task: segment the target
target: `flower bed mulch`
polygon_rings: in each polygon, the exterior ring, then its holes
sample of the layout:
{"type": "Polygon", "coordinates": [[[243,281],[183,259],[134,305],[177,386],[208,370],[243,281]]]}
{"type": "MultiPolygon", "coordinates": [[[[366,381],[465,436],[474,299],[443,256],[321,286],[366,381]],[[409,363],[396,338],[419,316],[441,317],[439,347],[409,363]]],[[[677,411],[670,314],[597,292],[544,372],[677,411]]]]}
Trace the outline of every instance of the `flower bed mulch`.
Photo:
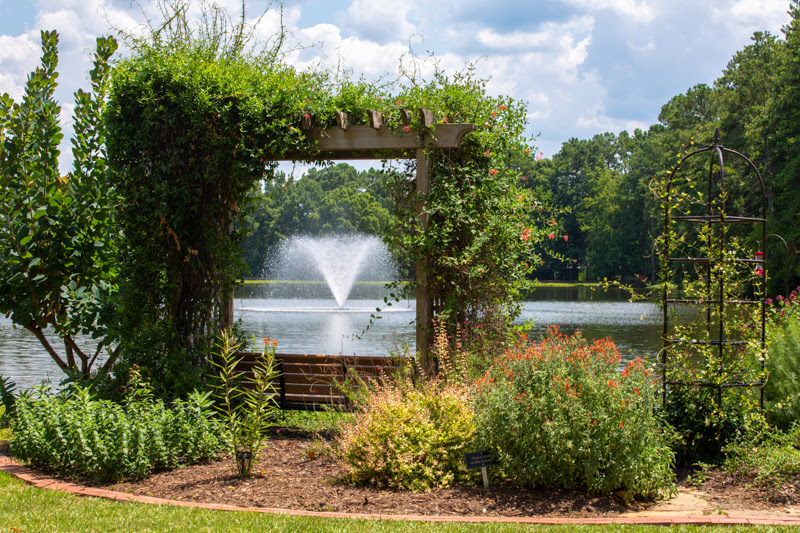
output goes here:
{"type": "MultiPolygon", "coordinates": [[[[577,491],[528,490],[495,481],[485,490],[480,485],[455,487],[418,494],[365,487],[356,487],[337,482],[344,472],[329,455],[324,453],[324,445],[306,435],[284,430],[282,437],[271,439],[250,479],[242,480],[237,476],[233,459],[227,456],[211,463],[191,466],[155,474],[143,480],[109,484],[87,483],[91,486],[129,493],[177,500],[245,506],[353,513],[517,517],[521,516],[592,517],[615,516],[637,511],[657,510],[665,504],[657,502],[637,502],[626,506],[618,496],[593,496],[577,491]]],[[[708,513],[710,509],[784,511],[789,507],[800,505],[800,478],[777,489],[760,489],[753,486],[750,476],[730,476],[718,471],[708,473],[705,483],[697,487],[680,486],[681,494],[689,491],[705,503],[694,514],[708,513]]],[[[0,442],[0,449],[9,454],[7,443],[0,442]]]]}

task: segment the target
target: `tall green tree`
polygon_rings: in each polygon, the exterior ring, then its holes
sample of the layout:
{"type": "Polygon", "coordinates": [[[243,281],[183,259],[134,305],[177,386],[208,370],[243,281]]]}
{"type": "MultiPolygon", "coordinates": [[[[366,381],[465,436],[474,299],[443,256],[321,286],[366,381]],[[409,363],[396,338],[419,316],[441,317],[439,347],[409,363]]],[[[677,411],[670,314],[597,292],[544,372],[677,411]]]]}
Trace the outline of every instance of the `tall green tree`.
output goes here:
{"type": "MultiPolygon", "coordinates": [[[[791,0],[789,11],[792,20],[783,28],[785,42],[776,80],[776,96],[771,105],[773,138],[775,154],[772,164],[775,170],[772,184],[772,199],[774,207],[775,232],[781,234],[786,240],[789,246],[789,254],[795,255],[800,248],[800,226],[797,215],[800,211],[800,196],[797,191],[800,186],[800,0],[791,0]]],[[[800,268],[797,261],[793,261],[790,273],[789,288],[800,283],[800,268]]]]}
{"type": "MultiPolygon", "coordinates": [[[[117,232],[114,220],[116,198],[106,170],[104,147],[104,127],[101,118],[109,69],[108,60],[118,46],[113,38],[98,38],[91,78],[92,92],[75,92],[73,152],[74,169],[63,177],[58,169],[59,144],[63,136],[59,124],[60,107],[53,97],[57,82],[57,32],[42,32],[42,65],[28,76],[22,101],[16,104],[7,93],[0,97],[0,235],[0,311],[35,336],[62,370],[78,378],[89,379],[98,358],[114,339],[117,272],[117,232]],[[76,342],[76,334],[89,334],[98,340],[94,353],[76,342]],[[49,328],[63,341],[63,351],[58,350],[44,334],[49,328]]],[[[119,349],[113,349],[99,372],[106,373],[114,363],[119,349]]]]}

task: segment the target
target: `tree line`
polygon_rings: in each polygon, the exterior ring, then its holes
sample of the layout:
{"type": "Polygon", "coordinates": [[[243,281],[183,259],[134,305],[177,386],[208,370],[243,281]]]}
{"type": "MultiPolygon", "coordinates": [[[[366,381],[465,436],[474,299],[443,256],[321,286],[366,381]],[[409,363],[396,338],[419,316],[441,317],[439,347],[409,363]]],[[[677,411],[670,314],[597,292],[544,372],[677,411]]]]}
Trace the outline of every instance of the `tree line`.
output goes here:
{"type": "MultiPolygon", "coordinates": [[[[570,138],[552,158],[538,160],[531,155],[513,162],[525,176],[524,186],[532,189],[539,198],[561,212],[554,236],[568,235],[568,239],[554,238],[552,247],[567,260],[547,260],[535,272],[541,278],[580,279],[622,278],[628,280],[656,280],[657,263],[652,246],[663,225],[663,211],[651,189],[652,181],[665,177],[682,157],[694,149],[711,144],[715,129],[719,128],[722,145],[746,155],[755,163],[765,182],[767,206],[768,233],[781,236],[786,244],[776,237],[767,237],[771,294],[779,293],[800,283],[800,261],[797,255],[800,244],[800,195],[797,188],[800,183],[800,1],[792,0],[789,11],[792,20],[783,28],[783,39],[768,32],[756,32],[748,45],[734,54],[719,78],[710,85],[699,84],[670,99],[662,108],[657,122],[648,129],[599,134],[589,139],[570,138]]],[[[742,186],[741,197],[734,207],[752,215],[757,201],[752,196],[761,194],[757,185],[748,192],[744,187],[750,170],[739,168],[726,169],[733,187],[742,186]]],[[[743,236],[753,242],[762,237],[754,233],[743,236]]]]}

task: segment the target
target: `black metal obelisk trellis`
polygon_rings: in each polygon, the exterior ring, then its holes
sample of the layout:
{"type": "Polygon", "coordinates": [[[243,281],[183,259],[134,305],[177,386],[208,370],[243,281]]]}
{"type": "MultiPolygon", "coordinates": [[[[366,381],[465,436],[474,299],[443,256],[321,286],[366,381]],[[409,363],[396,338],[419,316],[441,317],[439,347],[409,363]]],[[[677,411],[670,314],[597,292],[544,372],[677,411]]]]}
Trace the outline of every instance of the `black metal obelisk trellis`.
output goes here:
{"type": "Polygon", "coordinates": [[[764,357],[754,359],[759,368],[749,367],[747,372],[731,370],[742,367],[742,358],[756,346],[764,354],[766,306],[764,292],[766,284],[766,199],[764,181],[752,161],[739,152],[723,147],[717,129],[712,145],[695,150],[685,156],[669,175],[663,191],[664,227],[661,255],[663,274],[661,300],[663,311],[663,349],[661,353],[662,402],[666,405],[668,390],[674,387],[709,387],[714,390],[717,406],[722,407],[723,390],[732,387],[761,388],[760,403],[763,409],[764,357]],[[679,289],[671,282],[677,270],[695,282],[696,292],[688,294],[677,294],[679,289]],[[736,179],[726,182],[726,157],[745,166],[736,179]],[[696,364],[704,370],[690,378],[677,365],[696,364]],[[675,312],[682,306],[692,306],[700,311],[693,319],[687,319],[687,313],[675,312]],[[757,244],[748,248],[743,244],[749,231],[751,242],[755,231],[757,244]],[[744,278],[751,280],[744,290],[734,287],[735,282],[744,278]],[[737,319],[751,317],[744,327],[736,327],[737,319]],[[675,355],[678,349],[693,356],[678,359],[675,355]],[[703,154],[708,156],[707,168],[703,163],[703,154]]]}

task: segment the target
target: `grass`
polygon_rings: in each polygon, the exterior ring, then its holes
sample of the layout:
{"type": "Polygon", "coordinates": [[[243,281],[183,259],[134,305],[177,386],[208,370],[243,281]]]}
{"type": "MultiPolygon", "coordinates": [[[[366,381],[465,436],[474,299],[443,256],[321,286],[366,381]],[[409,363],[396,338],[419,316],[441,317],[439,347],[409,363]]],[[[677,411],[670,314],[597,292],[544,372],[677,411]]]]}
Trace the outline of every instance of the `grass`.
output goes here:
{"type": "MultiPolygon", "coordinates": [[[[0,531],[36,532],[149,532],[175,531],[234,532],[266,531],[295,532],[352,532],[367,531],[371,533],[396,532],[509,532],[516,531],[549,532],[585,531],[598,532],[647,532],[664,531],[660,526],[640,526],[618,525],[596,526],[576,525],[558,526],[543,525],[436,523],[301,517],[244,512],[228,512],[119,502],[78,496],[31,487],[5,473],[0,472],[0,531]]],[[[750,531],[792,531],[789,527],[699,526],[672,526],[669,531],[694,532],[723,531],[727,532],[750,531]]]]}
{"type": "Polygon", "coordinates": [[[332,409],[328,411],[322,411],[312,412],[291,410],[289,411],[280,411],[274,424],[289,427],[296,428],[302,431],[310,433],[322,433],[331,434],[336,433],[340,424],[352,418],[353,414],[332,409]]]}

